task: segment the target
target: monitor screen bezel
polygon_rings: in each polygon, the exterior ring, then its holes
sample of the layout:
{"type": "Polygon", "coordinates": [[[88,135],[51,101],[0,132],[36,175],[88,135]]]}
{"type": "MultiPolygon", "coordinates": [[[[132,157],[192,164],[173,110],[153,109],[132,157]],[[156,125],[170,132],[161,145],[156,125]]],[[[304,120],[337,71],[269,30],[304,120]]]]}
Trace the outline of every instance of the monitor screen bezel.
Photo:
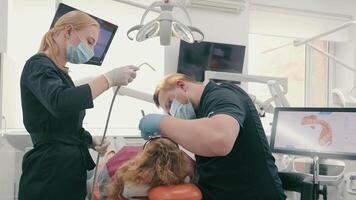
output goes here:
{"type": "Polygon", "coordinates": [[[285,148],[275,147],[275,140],[277,132],[276,132],[279,113],[284,111],[307,112],[355,112],[356,114],[356,108],[334,107],[328,107],[330,108],[322,107],[276,107],[274,111],[274,116],[272,125],[272,129],[270,143],[270,147],[272,152],[277,153],[297,155],[304,156],[310,156],[312,157],[317,156],[321,158],[347,159],[348,160],[356,160],[356,153],[350,153],[352,152],[346,153],[337,152],[333,153],[327,152],[310,151],[291,149],[285,148]]]}
{"type": "MultiPolygon", "coordinates": [[[[246,52],[247,48],[246,45],[240,44],[234,44],[219,42],[209,41],[205,41],[205,40],[201,42],[194,42],[197,43],[209,43],[212,45],[218,45],[235,46],[241,48],[243,48],[243,54],[244,54],[242,62],[241,71],[242,72],[235,71],[237,72],[228,72],[231,73],[240,73],[242,74],[244,70],[246,58],[246,52]]],[[[181,71],[182,63],[179,63],[183,60],[182,56],[184,56],[182,52],[182,45],[189,45],[189,43],[182,40],[180,40],[179,48],[178,53],[177,69],[176,72],[178,73],[182,73],[186,75],[190,76],[190,74],[186,74],[182,72],[181,71]]],[[[205,80],[205,71],[210,70],[206,68],[208,67],[206,65],[204,71],[203,75],[204,79],[200,82],[204,82],[205,80]]],[[[225,81],[235,84],[240,84],[240,81],[225,81]]],[[[226,80],[215,79],[212,81],[219,82],[224,81],[226,80]]],[[[221,71],[217,70],[219,72],[223,72],[225,71],[221,71]]]]}
{"type": "MultiPolygon", "coordinates": [[[[107,45],[106,46],[100,59],[98,60],[94,59],[94,57],[92,58],[87,62],[84,64],[89,64],[94,65],[101,66],[109,48],[114,37],[118,28],[118,26],[114,24],[102,19],[92,15],[83,11],[81,12],[83,12],[89,15],[95,19],[100,25],[104,24],[107,27],[112,27],[112,34],[108,41],[107,45]]],[[[57,14],[59,10],[60,9],[64,9],[68,10],[68,12],[72,11],[77,10],[82,11],[63,3],[60,3],[58,6],[54,16],[52,20],[50,28],[52,28],[54,25],[56,21],[57,14]]]]}

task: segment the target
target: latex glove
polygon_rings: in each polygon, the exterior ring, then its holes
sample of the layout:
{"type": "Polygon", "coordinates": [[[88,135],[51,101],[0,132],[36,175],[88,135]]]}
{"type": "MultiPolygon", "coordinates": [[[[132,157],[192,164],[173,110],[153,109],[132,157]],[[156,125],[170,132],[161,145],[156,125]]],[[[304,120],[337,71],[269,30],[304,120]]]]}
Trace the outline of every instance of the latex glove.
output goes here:
{"type": "Polygon", "coordinates": [[[107,81],[108,81],[109,87],[109,88],[113,86],[125,86],[127,85],[135,79],[136,75],[136,71],[140,69],[136,66],[130,65],[129,66],[119,67],[112,70],[103,74],[107,81]]]}
{"type": "Polygon", "coordinates": [[[139,123],[139,128],[141,132],[141,136],[146,140],[147,140],[151,137],[155,136],[159,136],[161,132],[160,129],[160,123],[163,118],[167,116],[168,115],[158,114],[148,114],[141,119],[139,123]]]}
{"type": "Polygon", "coordinates": [[[93,136],[92,141],[92,145],[89,147],[91,148],[98,152],[100,155],[104,155],[107,151],[108,147],[111,143],[109,140],[105,139],[104,140],[102,144],[101,143],[101,137],[100,139],[98,138],[94,138],[93,136]]]}

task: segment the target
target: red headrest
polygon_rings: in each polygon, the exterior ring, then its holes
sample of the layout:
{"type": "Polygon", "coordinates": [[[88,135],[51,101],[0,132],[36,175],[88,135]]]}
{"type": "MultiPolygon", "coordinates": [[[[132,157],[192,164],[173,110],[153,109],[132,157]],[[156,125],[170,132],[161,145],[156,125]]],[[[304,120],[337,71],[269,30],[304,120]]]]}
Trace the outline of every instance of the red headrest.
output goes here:
{"type": "Polygon", "coordinates": [[[149,199],[152,200],[201,200],[202,196],[201,192],[199,188],[193,184],[189,183],[185,184],[182,184],[170,186],[160,186],[153,188],[149,191],[149,199]]]}

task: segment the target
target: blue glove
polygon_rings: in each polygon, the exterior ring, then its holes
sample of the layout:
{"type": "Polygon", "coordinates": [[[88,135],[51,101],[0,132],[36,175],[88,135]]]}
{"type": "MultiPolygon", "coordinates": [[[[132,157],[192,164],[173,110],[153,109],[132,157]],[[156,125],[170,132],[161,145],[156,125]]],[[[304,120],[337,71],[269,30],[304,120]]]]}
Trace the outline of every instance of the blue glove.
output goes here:
{"type": "Polygon", "coordinates": [[[168,115],[158,114],[148,114],[141,119],[139,124],[139,128],[141,132],[141,136],[146,140],[147,140],[151,137],[158,136],[160,136],[160,123],[163,118],[167,116],[168,115]]]}

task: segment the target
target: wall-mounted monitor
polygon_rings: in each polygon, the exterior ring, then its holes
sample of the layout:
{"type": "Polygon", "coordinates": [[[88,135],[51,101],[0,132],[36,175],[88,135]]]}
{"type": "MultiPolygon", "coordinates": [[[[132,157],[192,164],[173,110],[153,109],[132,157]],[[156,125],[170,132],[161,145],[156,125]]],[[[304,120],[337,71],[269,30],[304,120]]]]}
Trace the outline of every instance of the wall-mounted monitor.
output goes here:
{"type": "MultiPolygon", "coordinates": [[[[100,66],[102,63],[109,48],[113,38],[117,30],[118,26],[111,23],[97,17],[89,14],[92,17],[96,20],[97,20],[100,25],[100,32],[98,40],[94,50],[94,56],[85,64],[91,64],[100,66]]],[[[60,3],[58,7],[51,25],[51,29],[53,27],[56,22],[60,17],[66,13],[72,11],[77,10],[79,9],[74,8],[62,3],[60,3]]]]}
{"type": "MultiPolygon", "coordinates": [[[[204,42],[196,43],[191,44],[184,41],[180,42],[179,58],[178,63],[177,72],[185,74],[200,82],[204,82],[204,74],[205,70],[236,73],[242,73],[245,55],[245,46],[240,45],[228,44],[209,42],[204,42]]],[[[237,81],[234,83],[238,83],[237,81]]]]}
{"type": "Polygon", "coordinates": [[[356,160],[356,108],[304,108],[284,107],[282,108],[276,108],[273,121],[270,146],[273,152],[308,156],[312,156],[316,155],[322,158],[338,158],[356,160]]]}

